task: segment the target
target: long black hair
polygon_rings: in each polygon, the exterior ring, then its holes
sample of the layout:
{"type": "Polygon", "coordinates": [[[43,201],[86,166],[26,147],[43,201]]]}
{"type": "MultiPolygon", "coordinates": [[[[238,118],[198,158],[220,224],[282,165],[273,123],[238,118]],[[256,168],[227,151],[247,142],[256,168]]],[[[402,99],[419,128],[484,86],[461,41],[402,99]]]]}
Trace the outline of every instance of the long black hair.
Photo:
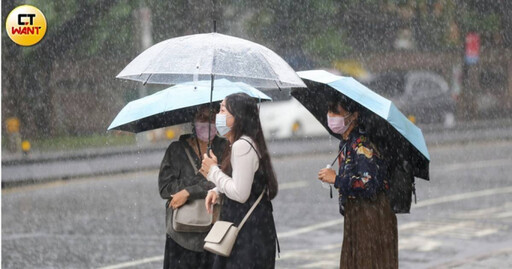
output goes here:
{"type": "MultiPolygon", "coordinates": [[[[234,116],[234,123],[231,129],[233,141],[237,141],[241,136],[245,135],[251,138],[255,143],[261,157],[260,162],[260,167],[263,171],[266,179],[269,193],[269,198],[272,199],[277,195],[278,189],[278,184],[265,141],[260,121],[259,110],[255,99],[244,93],[237,93],[229,95],[225,98],[226,108],[230,114],[234,116]]],[[[230,161],[231,151],[230,146],[224,156],[221,167],[224,172],[228,174],[232,174],[232,169],[230,161]]]]}

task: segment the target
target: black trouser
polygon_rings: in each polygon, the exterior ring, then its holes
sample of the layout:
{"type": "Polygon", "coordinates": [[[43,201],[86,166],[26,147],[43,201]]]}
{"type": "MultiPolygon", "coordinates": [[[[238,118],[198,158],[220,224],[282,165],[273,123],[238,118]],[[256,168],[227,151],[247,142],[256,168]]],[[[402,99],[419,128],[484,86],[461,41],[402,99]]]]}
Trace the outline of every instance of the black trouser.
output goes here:
{"type": "Polygon", "coordinates": [[[201,252],[197,252],[186,249],[181,246],[174,241],[168,234],[165,247],[164,260],[163,269],[208,269],[212,268],[214,256],[212,253],[205,251],[201,252]]]}

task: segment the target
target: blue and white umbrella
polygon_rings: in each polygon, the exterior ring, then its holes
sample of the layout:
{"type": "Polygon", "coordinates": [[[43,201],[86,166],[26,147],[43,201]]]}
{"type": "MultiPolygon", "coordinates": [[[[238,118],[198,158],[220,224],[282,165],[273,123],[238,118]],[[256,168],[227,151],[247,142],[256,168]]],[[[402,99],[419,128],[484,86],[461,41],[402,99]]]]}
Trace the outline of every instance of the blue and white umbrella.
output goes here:
{"type": "Polygon", "coordinates": [[[338,76],[323,70],[298,71],[297,73],[305,82],[309,89],[293,90],[291,94],[303,104],[325,127],[332,135],[340,139],[339,135],[332,133],[327,124],[327,97],[330,91],[336,91],[358,103],[369,112],[365,114],[370,117],[375,115],[387,123],[386,125],[378,125],[381,127],[385,126],[392,127],[392,130],[378,130],[386,135],[392,135],[391,131],[398,133],[413,147],[414,154],[410,157],[416,161],[418,171],[414,175],[428,180],[428,169],[430,158],[424,137],[421,130],[405,117],[391,101],[379,95],[351,77],[338,76]]]}
{"type": "Polygon", "coordinates": [[[424,137],[421,130],[405,117],[391,101],[379,95],[351,77],[338,76],[323,70],[311,70],[296,72],[301,77],[308,87],[307,89],[293,89],[291,94],[314,115],[317,120],[336,138],[341,139],[340,135],[332,132],[327,123],[327,101],[333,93],[342,95],[357,103],[363,108],[360,115],[368,135],[384,154],[384,158],[392,165],[390,172],[390,181],[391,188],[388,192],[388,196],[395,212],[400,213],[409,213],[411,201],[411,195],[414,191],[414,176],[429,180],[429,166],[430,158],[424,137]]]}
{"type": "Polygon", "coordinates": [[[153,94],[133,101],[127,104],[118,114],[108,128],[108,130],[120,130],[137,133],[145,131],[184,123],[192,121],[197,107],[211,102],[220,102],[228,95],[236,93],[245,93],[254,98],[263,101],[272,99],[258,89],[241,82],[232,82],[226,79],[215,80],[215,88],[213,92],[211,90],[211,81],[205,81],[189,82],[176,85],[153,94]]]}

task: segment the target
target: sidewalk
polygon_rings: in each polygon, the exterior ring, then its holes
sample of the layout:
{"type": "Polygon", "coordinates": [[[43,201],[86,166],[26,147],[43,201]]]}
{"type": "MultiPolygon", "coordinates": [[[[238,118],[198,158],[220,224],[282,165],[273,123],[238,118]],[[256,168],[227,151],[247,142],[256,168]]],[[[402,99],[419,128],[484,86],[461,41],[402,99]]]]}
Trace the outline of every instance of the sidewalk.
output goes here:
{"type": "MultiPolygon", "coordinates": [[[[16,155],[2,153],[2,188],[62,179],[67,179],[79,177],[95,176],[105,174],[122,173],[154,169],[158,169],[169,141],[143,146],[136,146],[88,149],[64,152],[32,153],[28,156],[16,155]]],[[[512,139],[512,119],[484,121],[469,123],[460,123],[453,128],[448,129],[437,125],[419,126],[423,131],[428,146],[433,146],[454,143],[467,143],[477,141],[512,139]]],[[[275,158],[290,155],[325,153],[332,152],[338,147],[338,140],[328,136],[280,140],[268,140],[268,145],[271,156],[275,158]]]]}

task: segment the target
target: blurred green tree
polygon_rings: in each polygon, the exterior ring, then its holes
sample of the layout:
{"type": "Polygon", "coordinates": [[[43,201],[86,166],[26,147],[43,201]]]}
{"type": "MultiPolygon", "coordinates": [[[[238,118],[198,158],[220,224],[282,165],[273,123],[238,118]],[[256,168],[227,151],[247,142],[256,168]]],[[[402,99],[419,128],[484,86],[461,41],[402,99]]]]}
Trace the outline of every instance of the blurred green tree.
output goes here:
{"type": "MultiPolygon", "coordinates": [[[[95,52],[93,47],[84,48],[84,43],[93,39],[104,18],[112,8],[118,4],[118,0],[99,1],[48,1],[44,2],[36,1],[23,2],[19,1],[2,1],[2,18],[4,22],[10,10],[21,4],[33,4],[41,10],[47,19],[48,30],[43,40],[34,46],[29,48],[21,47],[11,42],[4,31],[2,41],[2,80],[3,84],[2,91],[2,118],[13,116],[19,117],[22,122],[22,134],[26,137],[39,137],[50,136],[54,134],[53,110],[52,100],[54,92],[50,84],[52,74],[53,64],[59,59],[67,58],[71,61],[81,57],[89,57],[95,52]]],[[[108,47],[108,40],[95,40],[94,44],[99,47],[108,47]]],[[[121,46],[127,42],[120,42],[121,46]]]]}
{"type": "Polygon", "coordinates": [[[137,31],[139,22],[135,14],[144,7],[151,11],[152,39],[154,43],[181,35],[211,32],[213,19],[218,21],[217,32],[243,37],[269,47],[285,58],[294,68],[301,69],[330,66],[333,61],[355,54],[363,55],[367,51],[383,53],[396,50],[395,42],[400,34],[409,31],[413,42],[412,50],[433,51],[447,50],[462,51],[465,33],[472,30],[480,33],[483,47],[512,48],[512,0],[351,0],[341,1],[275,0],[257,1],[235,0],[175,0],[171,1],[101,0],[80,1],[76,0],[24,1],[2,1],[2,18],[4,22],[11,9],[22,4],[32,4],[41,9],[47,18],[48,30],[45,38],[38,44],[30,48],[20,47],[11,42],[4,31],[2,42],[2,119],[12,116],[20,117],[23,137],[101,132],[127,99],[136,98],[137,84],[115,80],[114,76],[143,49],[137,31]],[[64,88],[69,88],[69,96],[62,92],[64,88]],[[68,81],[61,78],[69,75],[68,81]],[[99,111],[91,114],[94,109],[99,111]]]}

